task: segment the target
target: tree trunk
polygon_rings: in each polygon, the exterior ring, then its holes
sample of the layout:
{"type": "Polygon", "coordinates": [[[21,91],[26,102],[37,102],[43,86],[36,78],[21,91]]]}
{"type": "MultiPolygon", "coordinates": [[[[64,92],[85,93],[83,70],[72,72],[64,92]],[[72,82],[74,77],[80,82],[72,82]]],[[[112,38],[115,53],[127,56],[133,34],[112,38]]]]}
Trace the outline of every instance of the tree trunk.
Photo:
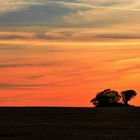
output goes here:
{"type": "Polygon", "coordinates": [[[128,106],[128,101],[125,101],[125,105],[128,106]]]}

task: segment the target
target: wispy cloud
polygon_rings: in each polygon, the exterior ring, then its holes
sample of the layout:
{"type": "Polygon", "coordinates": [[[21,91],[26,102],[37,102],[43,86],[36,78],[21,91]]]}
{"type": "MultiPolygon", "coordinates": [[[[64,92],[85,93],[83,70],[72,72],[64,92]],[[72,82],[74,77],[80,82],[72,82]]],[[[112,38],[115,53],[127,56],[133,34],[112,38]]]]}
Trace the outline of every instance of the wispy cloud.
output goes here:
{"type": "Polygon", "coordinates": [[[119,34],[115,33],[117,34],[100,34],[96,35],[96,38],[100,38],[105,39],[105,38],[114,39],[140,39],[140,35],[128,34],[119,34]]]}
{"type": "Polygon", "coordinates": [[[51,66],[55,66],[59,65],[60,67],[61,64],[64,65],[64,62],[49,62],[47,63],[38,64],[34,63],[34,64],[29,63],[31,64],[26,63],[22,64],[21,63],[19,64],[14,63],[16,64],[0,64],[0,68],[10,68],[23,67],[42,67],[51,66]]]}
{"type": "Polygon", "coordinates": [[[17,84],[11,83],[13,84],[9,83],[0,83],[0,89],[17,89],[15,90],[20,89],[24,90],[24,89],[26,90],[29,89],[27,90],[39,87],[44,87],[49,85],[47,84],[17,84]]]}
{"type": "Polygon", "coordinates": [[[17,0],[19,1],[11,0],[6,2],[2,2],[1,9],[7,9],[5,14],[1,14],[0,19],[0,27],[4,30],[11,31],[9,30],[18,31],[24,31],[24,33],[20,32],[16,34],[15,32],[7,34],[0,34],[0,40],[35,40],[40,39],[44,40],[67,39],[78,39],[85,38],[85,40],[91,38],[102,38],[122,39],[120,38],[129,39],[139,39],[139,27],[140,19],[139,21],[140,7],[140,2],[135,0],[134,1],[128,0],[120,0],[116,1],[112,0],[99,0],[101,1],[95,0],[94,1],[88,0],[69,0],[71,1],[65,0],[39,0],[31,1],[33,0],[28,1],[24,0],[25,1],[17,0]],[[17,6],[18,11],[11,12],[12,8],[17,6]],[[89,34],[86,34],[85,28],[89,31],[97,31],[89,34]],[[25,32],[25,27],[28,28],[25,32]],[[114,32],[114,29],[119,30],[114,32]],[[122,35],[122,30],[125,32],[122,35]],[[2,28],[5,27],[5,29],[2,28]]]}
{"type": "Polygon", "coordinates": [[[23,9],[31,6],[32,5],[38,5],[43,4],[43,1],[37,0],[8,0],[6,1],[0,0],[1,6],[0,5],[0,10],[1,14],[4,13],[10,12],[14,12],[17,11],[17,12],[23,9]]]}
{"type": "Polygon", "coordinates": [[[81,27],[84,21],[85,22],[90,24],[90,26],[94,27],[96,23],[95,21],[103,18],[108,22],[115,20],[114,15],[117,20],[121,20],[125,17],[124,21],[125,19],[126,21],[126,16],[130,13],[134,14],[135,16],[130,17],[129,15],[130,20],[136,18],[137,13],[139,16],[139,10],[140,12],[139,5],[140,5],[139,1],[133,1],[133,2],[129,0],[121,1],[115,1],[115,2],[111,0],[99,1],[87,1],[83,0],[75,1],[52,1],[54,0],[48,1],[43,1],[45,0],[39,1],[40,0],[32,1],[33,0],[27,1],[18,1],[10,0],[12,1],[4,2],[1,5],[1,9],[7,9],[7,13],[9,8],[9,13],[6,14],[2,16],[0,16],[0,25],[7,26],[13,25],[24,26],[31,26],[35,25],[39,26],[40,25],[52,27],[62,27],[69,26],[70,28],[71,24],[70,23],[77,23],[75,22],[81,23],[81,27]],[[10,7],[15,7],[20,11],[16,12],[16,11],[11,13],[10,11],[10,7]],[[66,21],[70,21],[71,19],[71,21],[68,25],[68,22],[66,21]],[[114,12],[118,13],[116,16],[114,12]],[[7,4],[8,5],[10,6],[6,8],[7,4]],[[26,9],[22,8],[26,6],[26,9]],[[120,15],[121,17],[117,16],[120,15]],[[101,15],[103,16],[98,16],[101,15]]]}
{"type": "MultiPolygon", "coordinates": [[[[140,39],[140,33],[135,30],[131,30],[134,28],[130,28],[130,30],[124,29],[123,33],[122,31],[117,32],[119,31],[109,28],[103,29],[103,26],[101,29],[91,30],[88,29],[90,28],[82,29],[68,29],[52,30],[47,32],[43,32],[43,31],[39,33],[35,32],[30,33],[26,32],[21,35],[21,33],[16,32],[10,32],[8,35],[5,31],[5,33],[0,33],[0,39],[1,41],[5,41],[5,43],[9,43],[7,41],[18,41],[16,40],[28,41],[29,44],[29,41],[34,41],[35,43],[35,40],[39,42],[39,40],[45,41],[58,40],[78,40],[83,39],[87,40],[102,39],[140,39]],[[124,32],[125,30],[125,34],[124,32]]],[[[1,44],[0,49],[2,49],[2,47],[4,51],[4,47],[1,44]]],[[[15,46],[13,47],[8,47],[10,48],[8,49],[13,48],[14,50],[15,46]]],[[[19,50],[21,47],[22,42],[19,47],[19,50]]],[[[27,45],[23,47],[21,48],[26,48],[27,45]]],[[[61,51],[56,48],[55,48],[56,50],[61,51]]],[[[5,50],[7,47],[6,45],[5,50]]],[[[96,25],[99,26],[101,25],[96,25]]],[[[15,43],[16,46],[16,42],[15,43]]],[[[49,48],[51,48],[50,46],[49,48]]],[[[52,49],[54,49],[53,47],[52,49]]]]}

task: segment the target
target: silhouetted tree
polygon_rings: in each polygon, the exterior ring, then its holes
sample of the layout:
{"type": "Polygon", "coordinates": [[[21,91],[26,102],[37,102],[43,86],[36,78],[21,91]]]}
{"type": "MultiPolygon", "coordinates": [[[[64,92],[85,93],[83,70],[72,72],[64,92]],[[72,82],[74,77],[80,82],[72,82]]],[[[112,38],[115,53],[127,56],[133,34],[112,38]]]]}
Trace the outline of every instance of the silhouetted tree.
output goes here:
{"type": "Polygon", "coordinates": [[[119,103],[119,102],[121,98],[121,97],[118,93],[117,91],[109,89],[107,89],[102,91],[98,93],[97,93],[96,97],[91,100],[91,101],[93,104],[94,105],[97,107],[102,106],[114,106],[121,103],[119,103]]]}
{"type": "Polygon", "coordinates": [[[137,95],[136,91],[132,90],[124,90],[126,91],[122,91],[121,93],[123,101],[125,105],[128,105],[128,101],[130,101],[133,97],[137,95]]]}

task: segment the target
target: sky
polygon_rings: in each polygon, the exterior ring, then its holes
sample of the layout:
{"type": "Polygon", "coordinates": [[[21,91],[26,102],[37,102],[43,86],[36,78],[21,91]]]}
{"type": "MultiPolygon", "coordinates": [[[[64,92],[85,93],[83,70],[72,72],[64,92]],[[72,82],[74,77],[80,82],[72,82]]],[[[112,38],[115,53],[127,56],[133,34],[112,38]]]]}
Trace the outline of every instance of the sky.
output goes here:
{"type": "MultiPolygon", "coordinates": [[[[4,0],[6,1],[0,0],[0,105],[3,106],[92,106],[89,101],[100,91],[109,88],[120,91],[129,89],[133,89],[140,93],[140,85],[139,81],[140,77],[140,20],[140,0],[4,0]]],[[[129,103],[139,106],[140,104],[140,96],[139,94],[129,103]]]]}

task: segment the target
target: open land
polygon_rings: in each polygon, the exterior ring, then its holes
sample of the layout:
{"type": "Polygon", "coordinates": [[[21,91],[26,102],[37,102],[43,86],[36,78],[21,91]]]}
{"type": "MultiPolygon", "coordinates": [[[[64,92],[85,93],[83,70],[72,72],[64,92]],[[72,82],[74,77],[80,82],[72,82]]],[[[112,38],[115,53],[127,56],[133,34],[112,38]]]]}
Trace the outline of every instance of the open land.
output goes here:
{"type": "Polygon", "coordinates": [[[124,107],[92,108],[78,108],[66,107],[0,107],[0,140],[140,140],[140,107],[124,107]]]}

